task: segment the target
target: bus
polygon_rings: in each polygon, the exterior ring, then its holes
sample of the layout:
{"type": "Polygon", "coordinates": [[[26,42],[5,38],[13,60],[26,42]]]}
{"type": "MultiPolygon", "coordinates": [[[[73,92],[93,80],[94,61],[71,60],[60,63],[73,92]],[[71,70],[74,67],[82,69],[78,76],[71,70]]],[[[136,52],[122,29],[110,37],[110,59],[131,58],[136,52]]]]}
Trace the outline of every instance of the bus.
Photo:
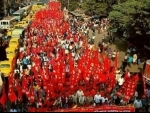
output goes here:
{"type": "Polygon", "coordinates": [[[23,18],[25,10],[23,9],[21,9],[13,13],[13,15],[16,19],[17,21],[21,21],[23,18]]]}
{"type": "Polygon", "coordinates": [[[30,12],[32,8],[32,5],[27,5],[29,6],[26,6],[20,9],[23,9],[24,11],[24,15],[27,16],[30,12]]]}
{"type": "Polygon", "coordinates": [[[0,29],[9,29],[13,27],[17,22],[15,17],[6,17],[2,20],[0,20],[0,29]]]}

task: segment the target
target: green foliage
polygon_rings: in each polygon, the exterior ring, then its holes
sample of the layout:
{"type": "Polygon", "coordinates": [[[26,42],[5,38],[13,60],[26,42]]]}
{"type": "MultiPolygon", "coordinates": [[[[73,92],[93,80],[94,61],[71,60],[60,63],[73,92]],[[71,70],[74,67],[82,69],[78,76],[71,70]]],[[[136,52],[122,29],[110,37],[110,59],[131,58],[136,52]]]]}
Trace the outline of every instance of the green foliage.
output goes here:
{"type": "Polygon", "coordinates": [[[74,11],[76,8],[77,10],[77,8],[79,5],[79,0],[59,0],[62,4],[62,8],[64,8],[64,7],[68,8],[68,4],[69,4],[69,11],[74,11]],[[68,2],[69,2],[70,3],[68,3],[68,2]]]}
{"type": "Polygon", "coordinates": [[[82,4],[82,9],[86,11],[87,13],[92,15],[95,14],[100,14],[107,15],[107,11],[108,5],[107,3],[102,1],[98,2],[95,0],[85,0],[82,4]]]}
{"type": "Polygon", "coordinates": [[[75,11],[73,10],[77,9],[78,5],[79,7],[78,0],[70,0],[69,10],[71,11],[75,11]]]}
{"type": "Polygon", "coordinates": [[[146,34],[150,34],[150,0],[128,0],[125,2],[121,3],[117,5],[114,5],[112,10],[109,14],[110,24],[112,30],[115,29],[118,31],[123,33],[125,30],[130,36],[133,35],[138,35],[145,36],[146,34]]]}

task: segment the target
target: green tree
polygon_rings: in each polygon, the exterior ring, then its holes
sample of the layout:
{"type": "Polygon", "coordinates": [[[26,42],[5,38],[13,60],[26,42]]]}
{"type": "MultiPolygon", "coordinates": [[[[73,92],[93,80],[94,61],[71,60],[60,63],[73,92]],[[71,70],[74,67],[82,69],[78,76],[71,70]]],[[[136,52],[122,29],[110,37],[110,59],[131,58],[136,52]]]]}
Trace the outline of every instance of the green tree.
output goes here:
{"type": "Polygon", "coordinates": [[[106,2],[94,0],[87,0],[83,1],[82,5],[82,9],[85,10],[86,13],[90,15],[97,14],[102,14],[107,15],[107,8],[108,6],[106,2]]]}
{"type": "Polygon", "coordinates": [[[73,11],[78,8],[79,4],[79,0],[59,0],[62,4],[62,8],[66,7],[67,9],[68,7],[69,4],[69,11],[73,11]]]}
{"type": "Polygon", "coordinates": [[[87,14],[93,15],[91,14],[109,15],[108,14],[111,10],[113,5],[116,4],[117,4],[127,1],[125,0],[84,0],[82,4],[83,11],[84,9],[86,13],[87,11],[87,14]]]}
{"type": "Polygon", "coordinates": [[[129,37],[148,37],[150,33],[150,0],[126,0],[128,1],[113,6],[113,10],[109,13],[110,25],[110,29],[115,32],[119,32],[123,34],[124,33],[126,32],[127,33],[129,37]]]}

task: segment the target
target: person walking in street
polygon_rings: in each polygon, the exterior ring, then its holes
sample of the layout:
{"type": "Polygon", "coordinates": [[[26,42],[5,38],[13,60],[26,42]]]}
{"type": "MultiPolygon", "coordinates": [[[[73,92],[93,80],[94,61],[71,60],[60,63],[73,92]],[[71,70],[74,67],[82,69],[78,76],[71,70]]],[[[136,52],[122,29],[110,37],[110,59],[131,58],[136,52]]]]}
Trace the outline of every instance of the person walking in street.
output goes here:
{"type": "Polygon", "coordinates": [[[142,102],[138,97],[134,102],[135,112],[139,112],[139,111],[142,107],[142,102]]]}
{"type": "Polygon", "coordinates": [[[130,55],[128,58],[127,62],[129,67],[131,68],[131,63],[133,63],[133,57],[130,55]]]}
{"type": "Polygon", "coordinates": [[[136,52],[133,56],[133,63],[134,65],[137,64],[137,56],[136,52]]]}
{"type": "Polygon", "coordinates": [[[100,93],[98,91],[94,97],[94,102],[96,106],[99,105],[101,105],[102,101],[101,98],[102,100],[100,93]]]}

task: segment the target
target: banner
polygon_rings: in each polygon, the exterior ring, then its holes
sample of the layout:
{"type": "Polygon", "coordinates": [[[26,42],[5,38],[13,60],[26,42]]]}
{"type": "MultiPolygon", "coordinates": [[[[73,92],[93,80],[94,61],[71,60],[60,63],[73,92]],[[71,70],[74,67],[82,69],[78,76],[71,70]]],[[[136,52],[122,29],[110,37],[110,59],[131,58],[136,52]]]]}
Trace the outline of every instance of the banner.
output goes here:
{"type": "Polygon", "coordinates": [[[53,111],[56,112],[135,112],[135,111],[134,107],[124,106],[102,106],[100,107],[87,107],[83,108],[85,107],[81,108],[76,108],[59,110],[53,111]]]}

